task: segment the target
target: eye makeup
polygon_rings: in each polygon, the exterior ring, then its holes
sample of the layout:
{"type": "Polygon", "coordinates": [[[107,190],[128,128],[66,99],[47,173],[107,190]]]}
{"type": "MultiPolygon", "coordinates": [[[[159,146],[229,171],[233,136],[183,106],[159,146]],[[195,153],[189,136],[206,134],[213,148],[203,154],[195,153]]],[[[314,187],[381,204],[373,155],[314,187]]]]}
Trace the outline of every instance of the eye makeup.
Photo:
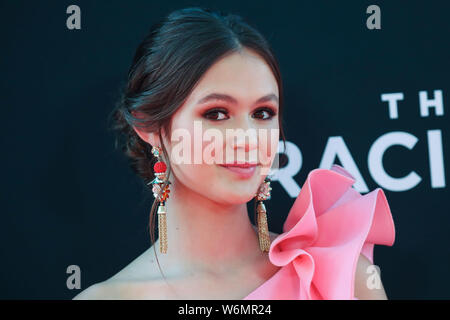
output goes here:
{"type": "MultiPolygon", "coordinates": [[[[220,107],[213,107],[202,112],[201,114],[203,118],[214,121],[221,121],[229,119],[229,112],[226,108],[220,107]]],[[[263,121],[272,119],[277,113],[277,111],[272,107],[257,107],[253,112],[252,117],[259,120],[263,120],[263,121]],[[257,114],[261,114],[262,112],[266,112],[267,114],[266,116],[258,117],[259,116],[255,117],[253,115],[257,114]]]]}

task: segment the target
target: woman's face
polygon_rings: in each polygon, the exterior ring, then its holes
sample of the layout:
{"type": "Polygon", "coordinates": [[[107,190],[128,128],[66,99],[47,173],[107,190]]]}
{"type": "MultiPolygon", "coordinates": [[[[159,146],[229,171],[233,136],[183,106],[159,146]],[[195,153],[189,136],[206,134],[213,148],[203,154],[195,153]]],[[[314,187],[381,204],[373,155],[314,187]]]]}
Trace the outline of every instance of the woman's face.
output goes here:
{"type": "Polygon", "coordinates": [[[166,136],[164,142],[169,154],[173,178],[176,184],[180,183],[198,193],[219,203],[236,204],[250,201],[255,195],[259,186],[267,175],[277,151],[279,137],[278,104],[279,93],[277,83],[270,68],[261,57],[247,48],[243,53],[233,53],[216,62],[204,75],[184,103],[172,117],[170,142],[166,136]],[[219,164],[229,164],[234,162],[258,164],[252,172],[240,173],[219,164]],[[204,99],[212,94],[216,94],[213,98],[204,99]],[[224,94],[230,98],[221,98],[224,94]]]}

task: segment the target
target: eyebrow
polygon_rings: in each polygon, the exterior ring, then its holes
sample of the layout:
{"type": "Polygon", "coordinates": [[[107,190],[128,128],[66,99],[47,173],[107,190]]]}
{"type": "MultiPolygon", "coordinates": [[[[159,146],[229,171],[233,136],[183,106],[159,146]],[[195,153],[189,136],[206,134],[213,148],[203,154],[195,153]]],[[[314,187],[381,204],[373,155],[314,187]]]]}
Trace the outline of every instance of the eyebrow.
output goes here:
{"type": "MultiPolygon", "coordinates": [[[[237,104],[238,102],[235,98],[229,95],[217,93],[212,93],[200,99],[197,103],[197,104],[201,104],[214,100],[214,101],[219,100],[220,100],[233,104],[237,104]]],[[[255,101],[255,104],[271,101],[279,102],[279,100],[278,96],[272,93],[262,97],[255,101]]]]}

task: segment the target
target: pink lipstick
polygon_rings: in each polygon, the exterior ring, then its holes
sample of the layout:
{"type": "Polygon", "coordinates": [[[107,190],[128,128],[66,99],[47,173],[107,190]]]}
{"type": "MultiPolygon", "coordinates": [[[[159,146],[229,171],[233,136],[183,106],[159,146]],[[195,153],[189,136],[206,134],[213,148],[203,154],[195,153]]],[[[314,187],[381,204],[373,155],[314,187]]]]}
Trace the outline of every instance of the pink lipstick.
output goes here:
{"type": "Polygon", "coordinates": [[[228,170],[240,178],[247,179],[253,176],[253,175],[256,170],[257,164],[255,163],[231,163],[229,164],[221,164],[220,166],[228,170]]]}

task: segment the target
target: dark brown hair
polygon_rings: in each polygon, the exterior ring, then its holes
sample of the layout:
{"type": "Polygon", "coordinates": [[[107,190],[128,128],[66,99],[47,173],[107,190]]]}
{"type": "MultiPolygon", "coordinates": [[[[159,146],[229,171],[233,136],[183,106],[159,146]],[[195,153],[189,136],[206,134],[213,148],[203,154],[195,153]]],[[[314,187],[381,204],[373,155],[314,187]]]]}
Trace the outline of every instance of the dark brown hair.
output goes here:
{"type": "MultiPolygon", "coordinates": [[[[116,143],[129,158],[131,168],[142,178],[146,185],[154,179],[153,166],[156,160],[151,153],[151,146],[137,135],[132,126],[144,128],[148,132],[158,132],[161,139],[161,127],[169,135],[171,117],[184,102],[204,73],[219,59],[229,54],[241,51],[245,47],[253,50],[262,57],[271,69],[279,87],[279,118],[280,136],[285,145],[285,138],[282,125],[283,87],[279,66],[273,52],[265,38],[253,27],[248,24],[238,15],[216,12],[200,7],[191,7],[174,11],[151,27],[147,34],[136,50],[125,85],[121,89],[119,98],[113,111],[110,115],[111,128],[117,132],[116,143]],[[137,112],[140,116],[136,117],[137,112]]],[[[151,242],[154,243],[154,221],[156,202],[154,200],[150,215],[149,223],[151,242]]],[[[163,159],[169,159],[165,146],[162,143],[163,159]]],[[[170,163],[166,161],[170,175],[170,163]]]]}

